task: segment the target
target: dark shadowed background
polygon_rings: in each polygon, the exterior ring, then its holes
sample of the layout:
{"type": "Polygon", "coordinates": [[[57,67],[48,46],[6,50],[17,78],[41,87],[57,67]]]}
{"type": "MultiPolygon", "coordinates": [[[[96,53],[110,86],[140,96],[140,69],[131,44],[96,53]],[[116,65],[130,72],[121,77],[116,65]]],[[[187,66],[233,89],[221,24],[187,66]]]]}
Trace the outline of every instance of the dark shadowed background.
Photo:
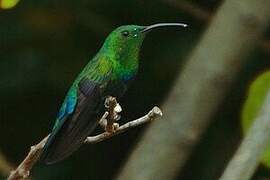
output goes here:
{"type": "MultiPolygon", "coordinates": [[[[76,76],[84,66],[95,54],[101,46],[106,36],[117,26],[128,24],[148,25],[160,22],[184,22],[190,25],[188,29],[178,29],[172,28],[153,31],[146,37],[141,51],[140,68],[137,78],[124,97],[119,100],[123,109],[121,122],[126,122],[144,114],[153,106],[162,104],[173,85],[173,81],[187,58],[191,50],[195,47],[208,23],[208,16],[218,8],[221,0],[165,1],[167,0],[151,1],[136,0],[128,1],[116,0],[112,1],[98,0],[83,0],[71,1],[21,0],[14,8],[0,10],[0,150],[11,163],[15,166],[25,157],[31,145],[35,144],[50,132],[57,112],[67,90],[76,76]],[[197,8],[202,11],[191,11],[197,8]]],[[[270,49],[268,44],[264,44],[253,52],[234,85],[212,123],[177,179],[202,180],[213,180],[217,178],[234,151],[242,136],[239,117],[249,83],[261,72],[270,66],[269,57],[270,49]]],[[[46,180],[76,179],[85,180],[110,180],[116,175],[127,158],[132,148],[140,138],[141,134],[148,125],[144,125],[108,140],[94,145],[84,145],[69,158],[57,164],[48,166],[41,164],[37,164],[32,172],[35,179],[46,180]]],[[[255,177],[266,177],[270,178],[270,174],[265,167],[260,167],[255,177]]],[[[0,5],[5,0],[0,1],[0,5]]]]}

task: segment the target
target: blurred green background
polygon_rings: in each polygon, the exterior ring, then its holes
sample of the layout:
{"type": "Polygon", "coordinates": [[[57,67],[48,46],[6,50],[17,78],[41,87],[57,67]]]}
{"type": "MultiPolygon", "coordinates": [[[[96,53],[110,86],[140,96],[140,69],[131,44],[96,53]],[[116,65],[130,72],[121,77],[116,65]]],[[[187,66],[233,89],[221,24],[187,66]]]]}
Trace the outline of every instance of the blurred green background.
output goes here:
{"type": "MultiPolygon", "coordinates": [[[[184,30],[169,29],[157,30],[148,35],[141,51],[140,69],[137,78],[125,96],[120,100],[123,110],[121,122],[126,122],[144,114],[154,105],[162,105],[173,84],[173,82],[191,51],[195,47],[207,25],[208,15],[215,12],[222,0],[194,0],[190,1],[158,0],[154,1],[132,0],[128,1],[116,0],[109,1],[101,0],[82,0],[72,1],[20,0],[16,6],[9,9],[4,9],[3,4],[4,0],[0,0],[0,64],[0,149],[6,157],[12,164],[17,165],[25,156],[30,146],[38,142],[49,133],[58,109],[67,90],[76,76],[101,46],[106,36],[117,26],[128,24],[148,25],[160,22],[185,22],[191,26],[184,30]],[[203,11],[194,12],[198,8],[203,11]]],[[[241,108],[246,96],[247,89],[251,81],[260,73],[270,67],[269,57],[270,49],[268,43],[264,43],[254,51],[224,102],[198,146],[196,147],[184,169],[179,174],[179,179],[199,180],[214,180],[220,175],[224,167],[235,150],[241,138],[240,116],[241,108]]],[[[97,180],[112,180],[127,158],[132,148],[137,142],[147,125],[145,125],[95,145],[85,145],[65,161],[49,166],[38,164],[32,171],[34,179],[47,180],[88,179],[97,180]]],[[[254,178],[270,178],[270,174],[266,168],[261,166],[254,178]]]]}

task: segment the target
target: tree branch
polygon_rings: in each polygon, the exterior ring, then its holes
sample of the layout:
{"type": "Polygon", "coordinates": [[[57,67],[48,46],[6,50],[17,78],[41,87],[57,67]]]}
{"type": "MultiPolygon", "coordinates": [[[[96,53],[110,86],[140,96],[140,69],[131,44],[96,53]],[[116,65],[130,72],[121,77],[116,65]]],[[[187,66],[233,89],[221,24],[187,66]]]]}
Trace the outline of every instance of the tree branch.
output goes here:
{"type": "MultiPolygon", "coordinates": [[[[142,117],[135,120],[129,122],[119,127],[118,123],[114,122],[119,119],[120,116],[117,114],[121,112],[121,106],[117,103],[116,98],[112,97],[108,97],[106,101],[105,106],[107,107],[108,111],[104,113],[104,114],[100,121],[100,125],[105,128],[105,132],[95,136],[86,137],[88,138],[85,141],[86,144],[92,143],[97,143],[110,138],[118,134],[122,133],[126,131],[130,128],[138,126],[145,123],[153,121],[157,118],[162,116],[162,111],[158,107],[154,107],[149,113],[142,117]],[[109,106],[106,106],[106,102],[107,104],[109,106]]],[[[29,177],[31,169],[38,160],[43,150],[43,148],[46,143],[49,135],[42,140],[42,141],[35,145],[31,147],[30,151],[26,157],[16,169],[17,170],[11,171],[11,172],[7,180],[15,180],[24,179],[29,177]]]]}
{"type": "Polygon", "coordinates": [[[256,169],[259,163],[263,153],[267,148],[269,144],[270,136],[270,111],[269,113],[270,105],[270,92],[269,92],[266,99],[264,104],[260,113],[255,120],[252,126],[246,135],[239,148],[232,159],[229,163],[225,171],[220,180],[247,180],[252,178],[252,176],[256,169]]]}
{"type": "Polygon", "coordinates": [[[24,179],[30,176],[30,171],[39,158],[42,152],[44,146],[48,139],[49,135],[46,137],[41,141],[37,144],[33,146],[31,146],[30,150],[27,156],[26,157],[16,169],[17,170],[12,171],[7,179],[8,180],[17,180],[24,179]]]}
{"type": "Polygon", "coordinates": [[[111,137],[124,132],[131,128],[138,126],[147,122],[151,122],[151,121],[156,119],[157,118],[162,116],[162,112],[159,107],[154,107],[149,113],[142,117],[135,120],[129,122],[123,125],[116,129],[113,133],[105,132],[101,134],[95,136],[91,136],[86,139],[85,143],[97,143],[104,140],[111,138],[111,137]]]}

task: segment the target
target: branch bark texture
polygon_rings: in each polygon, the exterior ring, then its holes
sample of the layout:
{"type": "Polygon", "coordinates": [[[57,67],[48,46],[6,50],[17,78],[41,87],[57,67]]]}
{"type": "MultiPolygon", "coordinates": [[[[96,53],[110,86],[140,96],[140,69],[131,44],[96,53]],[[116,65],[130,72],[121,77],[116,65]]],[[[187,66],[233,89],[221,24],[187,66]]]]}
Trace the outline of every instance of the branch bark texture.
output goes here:
{"type": "Polygon", "coordinates": [[[162,112],[158,107],[154,107],[149,113],[142,117],[135,120],[129,122],[123,125],[122,125],[116,129],[113,133],[107,132],[105,132],[101,134],[94,136],[89,136],[85,141],[85,143],[91,143],[91,144],[100,142],[101,141],[111,138],[111,137],[124,132],[128,130],[130,128],[138,126],[150,121],[154,120],[157,118],[162,116],[162,112]]]}
{"type": "Polygon", "coordinates": [[[47,140],[49,136],[47,136],[41,141],[37,144],[31,147],[29,152],[27,156],[26,157],[16,169],[17,170],[12,171],[7,179],[8,180],[18,180],[28,178],[30,174],[30,171],[34,165],[38,160],[42,152],[44,146],[47,141],[47,140]]]}
{"type": "Polygon", "coordinates": [[[117,179],[120,180],[136,180],[141,179],[170,180],[175,179],[181,169],[188,158],[193,148],[197,143],[201,135],[204,131],[226,95],[238,73],[246,61],[246,57],[256,45],[267,25],[270,15],[270,1],[266,0],[237,0],[225,0],[213,18],[211,23],[198,45],[192,53],[187,62],[181,74],[176,81],[173,89],[163,107],[166,121],[162,121],[154,122],[142,138],[142,142],[135,148],[126,164],[117,179]]]}

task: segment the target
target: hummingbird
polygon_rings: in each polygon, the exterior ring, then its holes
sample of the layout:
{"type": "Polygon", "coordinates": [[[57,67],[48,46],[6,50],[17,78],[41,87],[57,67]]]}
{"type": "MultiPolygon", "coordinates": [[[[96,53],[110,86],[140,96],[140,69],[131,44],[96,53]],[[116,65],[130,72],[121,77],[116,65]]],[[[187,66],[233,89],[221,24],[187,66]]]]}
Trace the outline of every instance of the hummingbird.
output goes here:
{"type": "Polygon", "coordinates": [[[69,89],[60,109],[51,132],[42,152],[40,160],[46,164],[52,164],[62,160],[69,156],[81,146],[85,140],[96,128],[101,117],[104,112],[104,102],[107,96],[112,96],[119,98],[126,92],[127,88],[136,76],[139,64],[139,53],[143,41],[147,33],[154,29],[173,26],[180,27],[187,27],[187,24],[181,23],[159,23],[150,26],[128,25],[124,25],[117,28],[110,33],[99,51],[88,63],[77,77],[69,89]]]}

